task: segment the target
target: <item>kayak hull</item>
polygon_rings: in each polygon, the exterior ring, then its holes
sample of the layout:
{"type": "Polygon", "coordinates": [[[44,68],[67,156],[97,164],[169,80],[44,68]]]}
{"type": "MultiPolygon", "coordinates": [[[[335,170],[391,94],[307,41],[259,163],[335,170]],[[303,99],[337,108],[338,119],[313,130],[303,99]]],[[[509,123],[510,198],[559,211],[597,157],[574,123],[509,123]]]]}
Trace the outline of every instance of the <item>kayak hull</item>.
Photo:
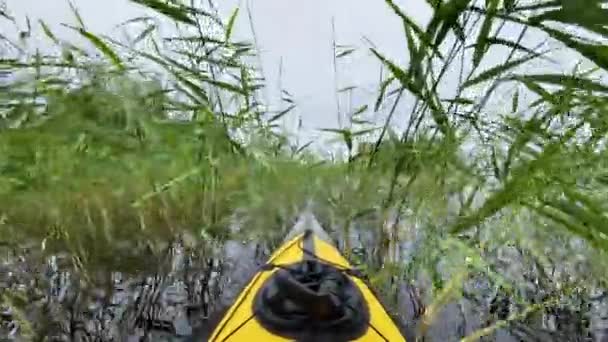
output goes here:
{"type": "MultiPolygon", "coordinates": [[[[286,341],[293,341],[294,339],[273,333],[264,328],[254,313],[256,296],[264,284],[282,267],[267,267],[257,272],[241,292],[215,329],[209,341],[228,341],[233,342],[246,341],[250,342],[263,341],[273,342],[286,341]]],[[[268,261],[267,265],[293,265],[310,257],[311,252],[322,261],[333,266],[347,270],[351,268],[350,264],[333,245],[314,217],[309,214],[301,219],[288,236],[288,240],[272,254],[268,261]]],[[[381,341],[401,342],[406,340],[398,328],[365,281],[355,276],[348,276],[362,296],[369,312],[369,321],[362,334],[352,341],[368,342],[381,341]]],[[[334,341],[343,341],[339,337],[334,341]]]]}

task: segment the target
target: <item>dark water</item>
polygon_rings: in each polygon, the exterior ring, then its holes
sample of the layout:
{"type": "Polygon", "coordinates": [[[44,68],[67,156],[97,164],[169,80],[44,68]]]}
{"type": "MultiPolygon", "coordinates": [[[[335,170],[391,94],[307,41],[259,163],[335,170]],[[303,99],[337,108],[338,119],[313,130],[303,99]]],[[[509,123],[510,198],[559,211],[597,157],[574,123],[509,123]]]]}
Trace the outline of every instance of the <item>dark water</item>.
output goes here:
{"type": "MultiPolygon", "coordinates": [[[[5,305],[0,308],[0,335],[3,339],[28,341],[28,330],[42,331],[54,341],[204,341],[228,305],[234,300],[241,288],[268,256],[272,248],[251,242],[228,241],[202,256],[189,255],[181,245],[175,244],[167,261],[167,271],[157,276],[128,277],[116,272],[110,275],[109,282],[98,288],[84,289],[78,286],[77,278],[71,273],[67,256],[48,257],[45,265],[34,261],[44,259],[30,249],[4,253],[0,265],[0,287],[4,293],[13,293],[13,308],[5,305]],[[34,322],[30,327],[22,322],[34,322]]],[[[546,312],[513,323],[488,335],[484,340],[505,342],[516,341],[608,341],[608,300],[602,291],[598,291],[576,310],[546,312]]],[[[492,320],[503,319],[516,309],[509,300],[482,278],[467,281],[463,298],[450,302],[442,308],[424,336],[426,341],[457,341],[479,329],[488,326],[492,320]]],[[[384,295],[383,302],[396,313],[396,317],[409,337],[417,331],[423,308],[429,304],[425,302],[424,284],[430,285],[430,280],[419,277],[414,285],[405,279],[393,279],[391,295],[384,295]]],[[[521,287],[533,292],[542,290],[531,280],[522,276],[526,273],[516,251],[506,249],[501,256],[507,260],[505,272],[522,273],[521,287]]],[[[350,246],[367,258],[375,251],[364,246],[374,246],[374,235],[363,233],[350,236],[350,246]]],[[[398,257],[405,263],[415,255],[416,245],[415,240],[402,244],[398,257]]]]}

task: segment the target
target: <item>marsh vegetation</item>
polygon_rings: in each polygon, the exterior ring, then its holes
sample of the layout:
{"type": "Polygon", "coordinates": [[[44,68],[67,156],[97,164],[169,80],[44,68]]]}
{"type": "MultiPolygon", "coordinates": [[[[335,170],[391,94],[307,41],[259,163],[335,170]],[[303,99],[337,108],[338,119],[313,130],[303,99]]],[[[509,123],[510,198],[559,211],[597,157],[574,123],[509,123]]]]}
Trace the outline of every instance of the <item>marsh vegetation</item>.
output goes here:
{"type": "Polygon", "coordinates": [[[261,93],[266,83],[256,64],[256,46],[233,39],[235,18],[246,13],[246,8],[235,9],[230,17],[222,19],[207,1],[130,0],[149,9],[150,15],[124,22],[133,36],[127,41],[89,31],[74,6],[74,21],[65,26],[82,38],[82,44],[65,40],[44,22],[12,17],[9,8],[0,8],[0,19],[20,27],[17,37],[0,35],[0,298],[0,335],[27,340],[117,340],[168,328],[175,335],[188,335],[230,300],[230,287],[241,286],[244,263],[268,255],[305,203],[315,203],[319,219],[340,242],[341,250],[361,267],[408,330],[427,340],[459,340],[602,341],[608,338],[606,275],[608,170],[606,145],[608,106],[606,75],[608,68],[608,1],[602,0],[513,1],[427,0],[433,18],[424,27],[393,0],[384,1],[402,21],[407,64],[400,65],[372,46],[356,49],[335,44],[336,64],[354,54],[371,54],[383,68],[375,99],[344,114],[343,126],[324,130],[335,142],[331,151],[319,151],[319,146],[291,138],[279,125],[298,105],[285,89],[281,108],[268,108],[261,93]],[[28,39],[36,29],[55,47],[49,52],[28,48],[28,39]],[[578,60],[573,69],[553,61],[562,52],[578,60]],[[526,37],[532,33],[547,38],[540,46],[528,46],[526,37]],[[378,111],[386,114],[383,123],[373,119],[378,111]],[[506,27],[518,30],[518,36],[504,34],[506,27]],[[412,111],[401,114],[403,102],[412,111]],[[170,35],[160,28],[175,27],[170,35]]]}

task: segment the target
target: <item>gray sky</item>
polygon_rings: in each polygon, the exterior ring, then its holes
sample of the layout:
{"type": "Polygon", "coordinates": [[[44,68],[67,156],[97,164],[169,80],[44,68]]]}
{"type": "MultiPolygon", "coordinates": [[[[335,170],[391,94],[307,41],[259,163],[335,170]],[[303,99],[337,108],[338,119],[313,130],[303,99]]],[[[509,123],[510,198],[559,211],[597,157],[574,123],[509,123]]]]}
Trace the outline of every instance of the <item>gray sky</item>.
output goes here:
{"type": "MultiPolygon", "coordinates": [[[[253,15],[253,21],[264,63],[264,71],[271,82],[269,86],[273,89],[277,89],[278,72],[281,58],[283,58],[283,73],[282,86],[296,96],[302,106],[300,110],[309,126],[334,125],[336,121],[335,89],[334,76],[338,76],[339,88],[356,85],[362,88],[361,92],[354,93],[354,98],[364,97],[369,99],[369,92],[375,92],[379,81],[380,66],[376,59],[370,55],[362,38],[367,37],[387,54],[403,62],[407,54],[400,21],[381,0],[311,0],[305,1],[257,0],[250,2],[253,15]],[[338,60],[338,73],[334,73],[332,41],[333,43],[332,18],[335,26],[335,37],[337,44],[358,46],[359,50],[347,58],[338,60]]],[[[431,12],[422,1],[409,1],[409,9],[423,17],[431,12]]],[[[248,35],[250,31],[246,16],[242,15],[238,31],[244,36],[248,35]]],[[[342,96],[342,110],[346,110],[349,102],[346,95],[342,96]]],[[[353,100],[355,107],[361,104],[353,100]]]]}
{"type": "MultiPolygon", "coordinates": [[[[282,87],[293,94],[299,106],[297,114],[302,116],[304,129],[309,134],[317,128],[335,127],[337,122],[332,43],[332,17],[335,22],[337,44],[353,45],[361,47],[358,52],[339,62],[338,78],[340,87],[357,86],[362,88],[353,93],[353,107],[372,102],[376,94],[379,79],[380,65],[376,58],[371,56],[363,37],[369,38],[383,53],[402,64],[407,62],[407,49],[400,20],[392,12],[383,0],[309,0],[301,1],[289,0],[220,0],[220,10],[226,18],[238,4],[241,8],[236,28],[237,38],[251,39],[251,29],[247,18],[246,1],[249,1],[263,64],[263,70],[267,78],[268,93],[271,99],[276,99],[278,94],[278,79],[280,60],[283,60],[282,87]]],[[[72,0],[80,11],[89,30],[97,33],[120,34],[115,25],[143,14],[141,8],[124,0],[72,0]]],[[[24,16],[28,14],[34,24],[41,17],[55,30],[65,37],[69,31],[61,29],[60,23],[76,23],[66,0],[4,0],[10,10],[24,27],[24,16]]],[[[420,24],[424,26],[430,18],[431,10],[424,0],[395,0],[395,2],[420,24]]],[[[490,54],[485,63],[491,66],[505,59],[505,50],[498,49],[490,54]]],[[[442,86],[449,92],[456,83],[458,70],[451,70],[442,86]]],[[[568,70],[576,60],[561,53],[556,56],[568,70]]],[[[503,35],[507,38],[514,39],[518,33],[517,27],[507,25],[503,35]]],[[[531,34],[526,45],[532,47],[545,38],[540,35],[531,34]]],[[[343,111],[348,107],[348,98],[343,95],[341,103],[343,111]]],[[[10,31],[8,25],[0,23],[0,29],[10,31]]],[[[533,63],[530,68],[539,68],[533,63]]]]}

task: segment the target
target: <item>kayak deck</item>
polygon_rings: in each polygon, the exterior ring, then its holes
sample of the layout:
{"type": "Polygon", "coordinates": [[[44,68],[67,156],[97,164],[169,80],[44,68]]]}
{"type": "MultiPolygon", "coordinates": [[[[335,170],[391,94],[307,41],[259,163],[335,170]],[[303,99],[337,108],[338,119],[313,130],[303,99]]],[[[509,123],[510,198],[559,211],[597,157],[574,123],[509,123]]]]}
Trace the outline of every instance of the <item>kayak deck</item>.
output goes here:
{"type": "MultiPolygon", "coordinates": [[[[329,236],[310,212],[305,212],[287,236],[285,242],[273,254],[269,259],[266,266],[256,273],[225,314],[213,333],[209,341],[269,341],[294,341],[315,340],[319,342],[326,340],[335,341],[386,341],[397,342],[406,340],[393,321],[367,284],[350,271],[351,265],[332,244],[329,236]],[[346,282],[336,280],[338,285],[324,296],[313,294],[311,298],[320,298],[320,302],[326,301],[328,307],[332,307],[332,303],[341,299],[351,306],[343,306],[342,312],[349,315],[350,321],[345,318],[326,323],[322,321],[298,325],[302,312],[294,309],[282,317],[283,309],[298,301],[298,297],[308,294],[310,289],[303,289],[301,294],[294,295],[299,288],[287,289],[280,284],[293,279],[292,275],[287,274],[290,267],[297,273],[301,267],[308,267],[307,262],[318,267],[324,267],[328,278],[348,278],[346,282]],[[277,309],[269,309],[263,303],[274,303],[282,300],[280,307],[277,303],[277,309]],[[285,299],[293,291],[292,297],[285,299]],[[359,305],[356,309],[351,305],[359,305]]],[[[306,306],[306,300],[302,300],[300,304],[306,306]]],[[[330,283],[326,278],[323,282],[330,283]]]]}

